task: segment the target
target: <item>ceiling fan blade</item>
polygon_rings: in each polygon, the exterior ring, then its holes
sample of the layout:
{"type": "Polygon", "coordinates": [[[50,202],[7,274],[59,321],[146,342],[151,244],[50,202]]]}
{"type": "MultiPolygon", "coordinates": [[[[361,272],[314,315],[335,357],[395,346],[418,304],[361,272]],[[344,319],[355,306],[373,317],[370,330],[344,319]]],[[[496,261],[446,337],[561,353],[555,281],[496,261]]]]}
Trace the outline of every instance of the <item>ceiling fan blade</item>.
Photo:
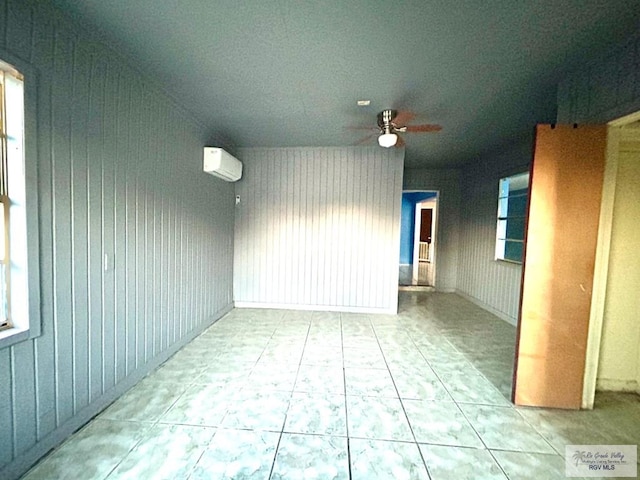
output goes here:
{"type": "Polygon", "coordinates": [[[374,137],[378,135],[378,133],[373,133],[371,134],[366,136],[357,141],[354,145],[356,146],[361,145],[367,142],[374,137]]]}
{"type": "Polygon", "coordinates": [[[345,127],[346,129],[351,130],[363,130],[378,131],[380,130],[378,127],[369,125],[370,126],[349,126],[345,127]]]}
{"type": "Polygon", "coordinates": [[[406,144],[402,136],[398,135],[397,137],[397,141],[395,145],[395,147],[402,147],[406,144]]]}
{"type": "Polygon", "coordinates": [[[413,112],[409,111],[402,110],[397,113],[395,119],[394,117],[392,121],[396,126],[400,127],[404,126],[415,118],[417,116],[413,112]]]}
{"type": "Polygon", "coordinates": [[[435,124],[422,124],[418,125],[406,125],[406,132],[436,132],[442,130],[442,126],[435,124]]]}

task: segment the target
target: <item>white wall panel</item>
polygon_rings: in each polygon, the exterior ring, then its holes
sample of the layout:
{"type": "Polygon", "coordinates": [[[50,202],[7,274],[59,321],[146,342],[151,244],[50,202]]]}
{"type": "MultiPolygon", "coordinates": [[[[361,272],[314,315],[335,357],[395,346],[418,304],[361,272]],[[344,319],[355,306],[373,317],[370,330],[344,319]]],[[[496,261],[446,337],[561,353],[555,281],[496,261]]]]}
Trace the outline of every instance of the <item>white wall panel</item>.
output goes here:
{"type": "Polygon", "coordinates": [[[237,154],[244,164],[244,177],[236,186],[236,192],[242,199],[236,210],[236,221],[234,269],[234,293],[236,306],[262,306],[371,311],[395,311],[397,306],[400,206],[404,151],[396,149],[385,150],[378,147],[310,148],[240,149],[237,154]]]}
{"type": "Polygon", "coordinates": [[[40,258],[42,336],[0,349],[0,450],[0,479],[18,478],[31,464],[232,306],[233,186],[202,172],[202,147],[208,143],[208,131],[151,83],[129,67],[111,50],[99,44],[44,2],[33,0],[0,0],[0,51],[31,65],[38,78],[26,78],[27,82],[37,81],[37,98],[27,98],[26,102],[36,102],[38,159],[38,167],[39,228],[40,258]],[[108,258],[108,269],[104,268],[105,254],[108,258]]]}
{"type": "Polygon", "coordinates": [[[435,191],[439,193],[438,202],[436,270],[435,286],[438,290],[451,292],[456,289],[459,257],[460,201],[460,169],[429,169],[415,168],[407,170],[404,181],[404,190],[416,190],[435,191]]]}
{"type": "Polygon", "coordinates": [[[640,30],[637,30],[632,36],[622,43],[601,54],[597,57],[587,58],[565,76],[558,86],[558,123],[588,123],[605,123],[640,110],[640,30]]]}
{"type": "Polygon", "coordinates": [[[497,154],[484,156],[476,165],[468,167],[462,176],[460,224],[459,262],[457,276],[457,292],[503,319],[515,325],[517,321],[518,313],[522,270],[519,264],[495,260],[495,250],[497,215],[497,202],[499,179],[506,176],[527,171],[532,154],[531,138],[527,137],[510,150],[497,154]]]}

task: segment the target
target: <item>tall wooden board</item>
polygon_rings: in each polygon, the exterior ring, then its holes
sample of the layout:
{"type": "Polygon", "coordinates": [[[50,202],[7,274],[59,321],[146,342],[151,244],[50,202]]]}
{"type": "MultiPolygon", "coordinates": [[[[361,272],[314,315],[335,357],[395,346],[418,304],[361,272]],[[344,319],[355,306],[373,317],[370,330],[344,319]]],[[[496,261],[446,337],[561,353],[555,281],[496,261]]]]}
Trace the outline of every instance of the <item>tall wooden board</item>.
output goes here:
{"type": "Polygon", "coordinates": [[[599,215],[605,158],[606,126],[560,126],[538,125],[534,158],[532,164],[529,209],[516,358],[513,399],[516,404],[522,405],[577,409],[581,404],[585,358],[599,215]]]}

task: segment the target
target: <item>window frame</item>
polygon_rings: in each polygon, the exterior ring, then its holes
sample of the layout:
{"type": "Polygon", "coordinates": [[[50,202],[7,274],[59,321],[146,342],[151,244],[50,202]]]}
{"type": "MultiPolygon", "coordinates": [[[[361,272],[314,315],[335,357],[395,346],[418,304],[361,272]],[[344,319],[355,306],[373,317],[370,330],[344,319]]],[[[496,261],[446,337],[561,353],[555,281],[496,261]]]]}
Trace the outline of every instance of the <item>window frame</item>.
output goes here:
{"type": "Polygon", "coordinates": [[[23,145],[22,172],[8,172],[8,195],[9,203],[4,203],[9,212],[9,243],[10,273],[11,278],[8,288],[8,294],[11,305],[10,325],[0,331],[0,349],[41,335],[42,325],[40,302],[40,267],[38,190],[37,113],[37,78],[35,69],[25,61],[0,48],[0,63],[3,70],[16,71],[22,76],[23,98],[23,145]],[[12,182],[19,182],[19,195],[12,195],[12,182]],[[12,247],[20,244],[20,248],[12,247]]]}
{"type": "MultiPolygon", "coordinates": [[[[5,77],[11,74],[0,67],[0,75],[1,79],[0,84],[0,212],[2,227],[0,234],[0,244],[3,246],[0,249],[0,263],[3,267],[4,279],[0,279],[0,287],[10,292],[10,269],[6,267],[11,264],[10,249],[10,207],[10,199],[8,193],[7,162],[7,137],[5,125],[6,121],[5,82],[5,77]]],[[[12,328],[11,313],[11,297],[7,292],[6,296],[6,305],[4,309],[0,310],[0,331],[12,328]]]]}
{"type": "MultiPolygon", "coordinates": [[[[524,258],[524,247],[526,236],[526,228],[530,187],[530,172],[528,170],[499,178],[498,201],[496,230],[495,251],[495,260],[501,262],[513,263],[519,265],[523,264],[524,258]],[[526,175],[526,188],[523,193],[518,193],[514,195],[510,195],[511,191],[507,183],[507,195],[503,194],[504,190],[503,185],[505,183],[526,175]],[[522,238],[508,238],[509,222],[514,220],[522,221],[523,227],[522,238]],[[509,209],[509,200],[514,199],[520,199],[524,197],[524,205],[522,214],[510,214],[509,209]],[[519,258],[507,257],[507,243],[517,243],[522,244],[522,250],[519,258]],[[502,210],[506,204],[506,213],[502,210]]],[[[524,189],[517,189],[516,192],[520,192],[524,189]]]]}

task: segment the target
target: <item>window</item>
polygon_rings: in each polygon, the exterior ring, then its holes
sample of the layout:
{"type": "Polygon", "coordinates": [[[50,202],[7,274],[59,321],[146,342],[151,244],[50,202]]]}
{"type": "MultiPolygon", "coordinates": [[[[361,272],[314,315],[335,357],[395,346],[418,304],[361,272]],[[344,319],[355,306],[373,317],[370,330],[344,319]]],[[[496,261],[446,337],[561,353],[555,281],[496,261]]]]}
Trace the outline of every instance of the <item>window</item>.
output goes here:
{"type": "Polygon", "coordinates": [[[498,208],[497,220],[496,259],[521,263],[523,258],[524,241],[528,195],[529,173],[527,172],[500,179],[499,187],[498,208]]]}
{"type": "Polygon", "coordinates": [[[23,151],[23,135],[24,125],[22,107],[22,76],[7,65],[0,65],[4,68],[0,71],[0,329],[5,329],[11,327],[10,290],[11,265],[10,248],[10,210],[9,183],[8,178],[10,165],[21,167],[23,151]]]}
{"type": "Polygon", "coordinates": [[[0,62],[0,348],[40,335],[39,260],[37,198],[36,116],[34,103],[28,99],[36,99],[34,75],[30,66],[18,60],[14,61],[0,49],[0,62]]]}

